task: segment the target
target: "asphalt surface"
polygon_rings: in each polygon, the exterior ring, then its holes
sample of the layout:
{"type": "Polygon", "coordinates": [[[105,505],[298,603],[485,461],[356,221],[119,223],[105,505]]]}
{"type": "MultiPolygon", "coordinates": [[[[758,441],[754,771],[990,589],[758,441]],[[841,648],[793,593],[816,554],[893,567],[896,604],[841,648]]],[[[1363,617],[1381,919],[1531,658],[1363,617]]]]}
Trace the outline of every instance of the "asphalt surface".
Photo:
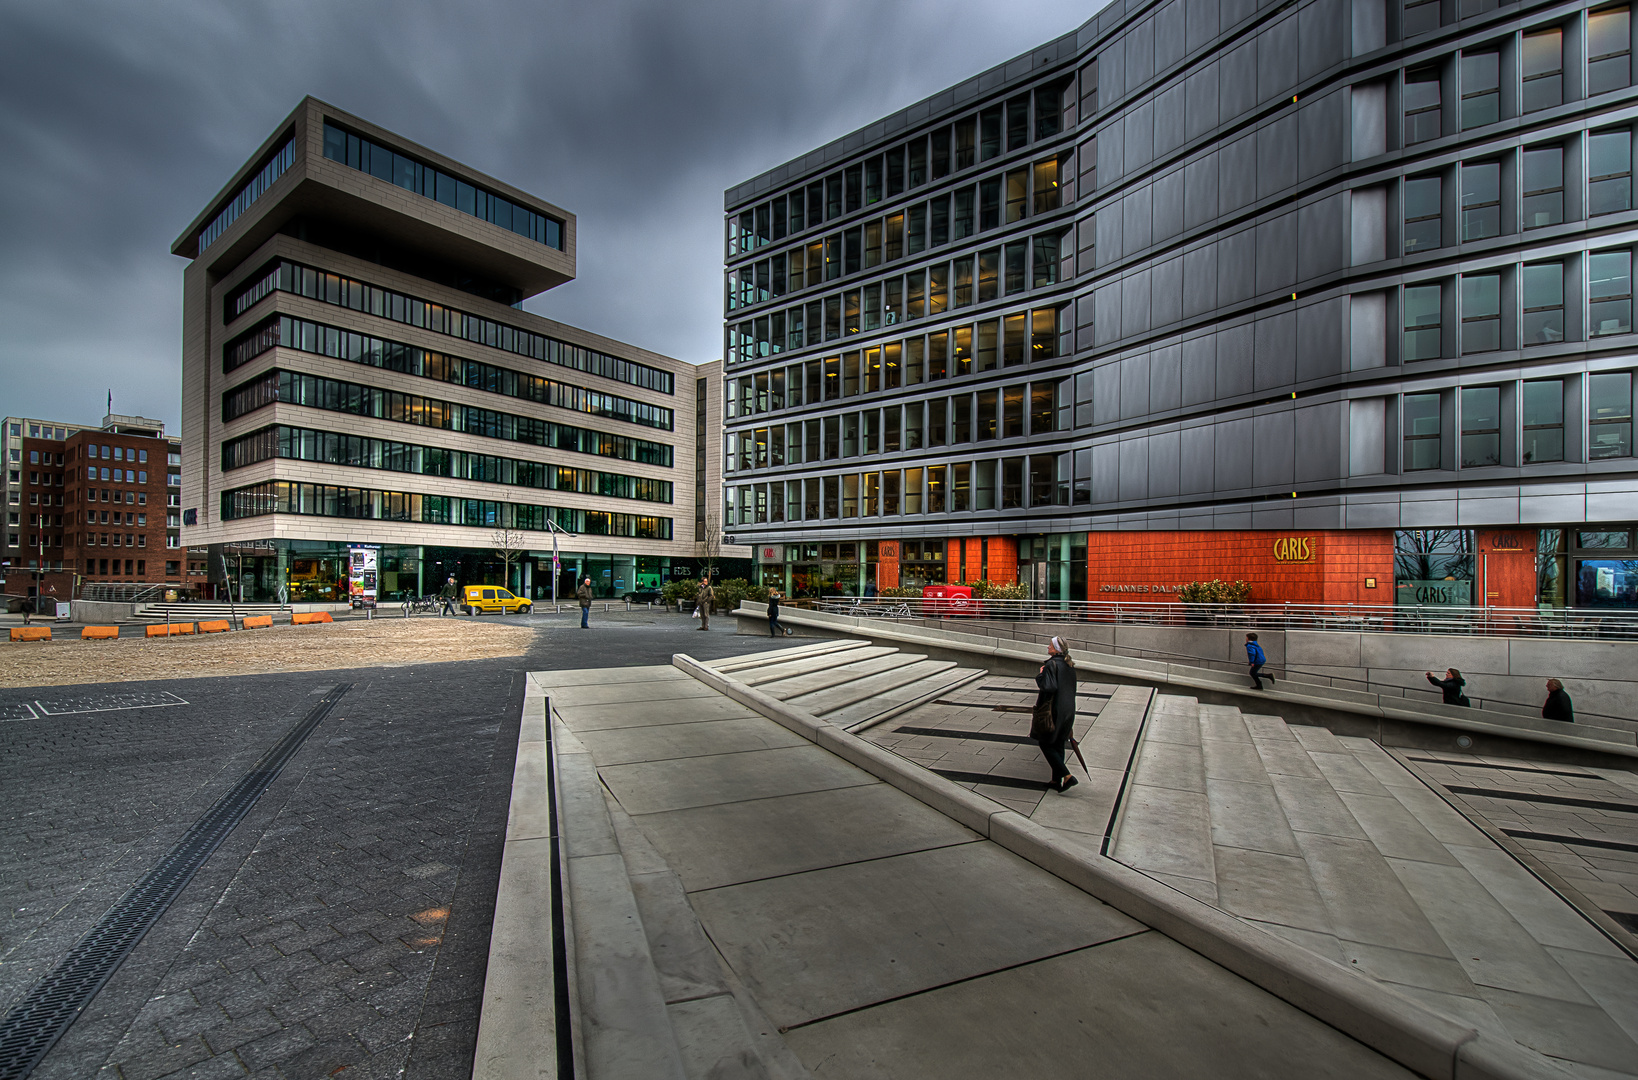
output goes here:
{"type": "Polygon", "coordinates": [[[0,902],[0,1011],[13,1006],[259,757],[340,682],[354,684],[33,1073],[33,1077],[464,1077],[470,1075],[526,671],[667,663],[675,651],[710,659],[770,647],[768,639],[736,636],[729,618],[698,634],[694,620],[670,613],[593,614],[591,631],[568,614],[506,617],[538,629],[527,656],[460,663],[118,684],[0,689],[0,902]]]}

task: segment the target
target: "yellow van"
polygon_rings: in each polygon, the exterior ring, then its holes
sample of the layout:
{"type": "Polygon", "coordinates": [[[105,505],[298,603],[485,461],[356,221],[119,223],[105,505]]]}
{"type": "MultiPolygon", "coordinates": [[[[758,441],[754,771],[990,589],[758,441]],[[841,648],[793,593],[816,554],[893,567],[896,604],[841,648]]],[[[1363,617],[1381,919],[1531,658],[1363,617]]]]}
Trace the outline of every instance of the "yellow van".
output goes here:
{"type": "Polygon", "coordinates": [[[464,594],[460,609],[464,614],[475,615],[486,613],[529,613],[532,609],[532,601],[519,597],[502,587],[469,585],[464,587],[464,594]]]}

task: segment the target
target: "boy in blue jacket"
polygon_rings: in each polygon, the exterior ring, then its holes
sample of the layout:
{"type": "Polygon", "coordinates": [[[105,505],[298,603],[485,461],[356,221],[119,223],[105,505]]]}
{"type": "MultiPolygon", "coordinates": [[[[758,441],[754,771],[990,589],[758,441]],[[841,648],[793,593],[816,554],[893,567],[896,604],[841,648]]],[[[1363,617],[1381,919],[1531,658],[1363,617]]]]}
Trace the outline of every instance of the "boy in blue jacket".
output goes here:
{"type": "MultiPolygon", "coordinates": [[[[1247,633],[1245,647],[1248,659],[1250,676],[1252,680],[1252,689],[1259,690],[1263,689],[1260,676],[1263,667],[1267,662],[1266,654],[1259,644],[1255,633],[1247,633]]],[[[1275,681],[1273,674],[1269,674],[1267,677],[1272,687],[1275,681]]]]}

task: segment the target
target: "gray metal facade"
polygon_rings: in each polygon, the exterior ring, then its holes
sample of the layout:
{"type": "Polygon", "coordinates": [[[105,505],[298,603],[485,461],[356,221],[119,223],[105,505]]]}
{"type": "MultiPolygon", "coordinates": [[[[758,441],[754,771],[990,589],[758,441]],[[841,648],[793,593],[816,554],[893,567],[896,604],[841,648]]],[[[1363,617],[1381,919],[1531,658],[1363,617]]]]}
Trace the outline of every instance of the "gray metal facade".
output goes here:
{"type": "Polygon", "coordinates": [[[1633,207],[1631,21],[1592,4],[1308,0],[1115,2],[1077,31],[726,192],[727,531],[746,542],[1133,529],[1324,529],[1628,522],[1638,518],[1631,420],[1633,207]],[[966,190],[975,220],[972,235],[893,249],[891,221],[966,190]],[[975,354],[941,379],[908,383],[911,342],[967,327],[975,354]],[[934,265],[946,266],[950,307],[937,314],[911,307],[916,272],[927,289],[934,265]],[[1055,162],[1059,194],[1037,199],[1039,171],[1026,173],[1023,213],[1014,221],[1012,173],[1055,162]],[[957,154],[969,120],[977,137],[972,158],[934,177],[939,131],[957,154]],[[1021,423],[1008,432],[1008,388],[1023,386],[1021,423]],[[944,445],[928,445],[936,420],[923,401],[947,411],[944,445]],[[911,186],[916,142],[927,151],[928,176],[911,186]],[[1042,386],[1051,386],[1051,430],[1040,430],[1042,386]],[[848,393],[846,356],[859,354],[857,396],[848,393]],[[922,420],[921,447],[909,448],[910,406],[922,420]],[[1010,273],[1018,243],[1027,251],[1021,284],[1010,273]],[[1006,342],[1024,314],[1023,356],[1006,342]],[[1056,319],[1053,341],[1041,335],[1043,310],[1056,319]],[[987,197],[1000,190],[998,216],[986,221],[987,197]],[[965,261],[972,294],[956,295],[965,261]],[[821,391],[807,393],[816,360],[821,391]],[[826,204],[809,224],[815,192],[826,204]]]}

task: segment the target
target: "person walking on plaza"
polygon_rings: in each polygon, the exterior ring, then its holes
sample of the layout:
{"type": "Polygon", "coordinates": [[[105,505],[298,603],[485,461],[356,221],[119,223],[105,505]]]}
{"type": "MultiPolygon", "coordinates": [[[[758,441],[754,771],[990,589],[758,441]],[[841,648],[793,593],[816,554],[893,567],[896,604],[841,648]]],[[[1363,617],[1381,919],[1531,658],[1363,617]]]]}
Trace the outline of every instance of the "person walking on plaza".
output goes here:
{"type": "Polygon", "coordinates": [[[697,596],[696,611],[700,619],[700,626],[696,629],[704,631],[709,629],[709,620],[714,602],[714,592],[708,578],[702,580],[697,596]]]}
{"type": "Polygon", "coordinates": [[[1076,676],[1073,661],[1062,638],[1054,636],[1048,646],[1048,656],[1035,678],[1039,691],[1036,707],[1037,721],[1032,723],[1031,734],[1036,740],[1052,771],[1051,789],[1062,794],[1079,782],[1068,769],[1065,758],[1065,750],[1072,740],[1076,701],[1076,676]],[[1049,714],[1050,728],[1043,722],[1049,714]]]}
{"type": "Polygon", "coordinates": [[[455,576],[450,576],[446,583],[440,591],[439,595],[441,602],[440,616],[455,616],[454,602],[458,594],[455,576]]]}
{"type": "Polygon", "coordinates": [[[1541,714],[1543,718],[1569,723],[1574,723],[1573,705],[1569,696],[1565,691],[1562,682],[1556,678],[1547,680],[1546,685],[1548,692],[1541,714]]]}
{"type": "MultiPolygon", "coordinates": [[[[1251,688],[1259,691],[1263,689],[1261,682],[1262,669],[1267,662],[1266,653],[1258,642],[1257,634],[1249,632],[1246,636],[1245,646],[1249,667],[1249,672],[1252,682],[1251,688]]],[[[1275,684],[1275,678],[1271,673],[1267,677],[1271,686],[1275,684]]]]}
{"type": "Polygon", "coordinates": [[[779,623],[780,595],[777,589],[770,589],[767,607],[768,622],[771,636],[777,637],[783,635],[788,636],[792,633],[790,629],[783,626],[779,623]]]}
{"type": "Polygon", "coordinates": [[[587,577],[576,590],[576,595],[579,602],[582,614],[581,629],[589,628],[589,613],[593,598],[591,578],[587,577]]]}
{"type": "Polygon", "coordinates": [[[1426,672],[1426,678],[1432,684],[1440,688],[1444,705],[1470,706],[1472,702],[1461,692],[1466,682],[1458,669],[1448,668],[1444,680],[1436,678],[1432,672],[1426,672]]]}

